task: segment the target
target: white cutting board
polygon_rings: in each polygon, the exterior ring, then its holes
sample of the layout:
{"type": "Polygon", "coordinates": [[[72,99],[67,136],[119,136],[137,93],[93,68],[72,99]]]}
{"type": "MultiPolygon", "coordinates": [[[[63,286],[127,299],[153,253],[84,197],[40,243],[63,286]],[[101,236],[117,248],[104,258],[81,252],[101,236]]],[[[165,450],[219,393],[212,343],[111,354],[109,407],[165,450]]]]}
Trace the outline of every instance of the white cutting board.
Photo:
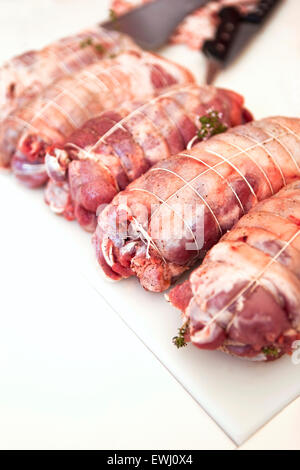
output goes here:
{"type": "MultiPolygon", "coordinates": [[[[180,324],[179,312],[169,306],[162,295],[145,292],[134,279],[114,284],[103,279],[96,263],[89,236],[77,226],[51,214],[41,203],[42,191],[29,191],[17,184],[10,176],[3,174],[0,178],[0,200],[5,200],[11,193],[20,198],[20,210],[26,210],[29,225],[22,230],[33,230],[36,223],[50,224],[44,239],[47,248],[60,244],[60,253],[65,253],[65,259],[59,257],[58,264],[71,261],[99,293],[194,398],[236,443],[240,444],[296,397],[300,395],[300,365],[295,366],[288,357],[269,364],[251,363],[226,356],[221,353],[200,351],[191,346],[178,351],[172,344],[171,340],[180,324]]],[[[258,119],[272,114],[300,115],[300,40],[298,21],[300,14],[300,1],[288,0],[268,27],[235,65],[219,77],[217,84],[241,92],[246,98],[247,104],[258,119]]],[[[30,29],[32,36],[28,36],[26,46],[37,46],[63,33],[63,25],[55,22],[68,3],[48,0],[45,4],[49,6],[51,13],[48,23],[50,27],[48,37],[39,22],[46,11],[42,10],[30,16],[30,29]],[[51,28],[51,22],[56,29],[51,28]]],[[[204,62],[200,55],[189,51],[183,46],[166,48],[164,54],[190,66],[201,80],[203,73],[204,62]]],[[[12,54],[26,49],[21,38],[15,35],[13,41],[8,41],[0,53],[1,60],[12,54]]],[[[86,15],[80,24],[80,8],[86,8],[89,3],[95,7],[95,0],[83,2],[85,6],[80,6],[79,0],[75,0],[77,14],[72,27],[68,26],[66,33],[88,24],[86,15]]],[[[0,31],[1,45],[9,33],[9,25],[0,31]]],[[[97,2],[97,11],[103,15],[108,2],[101,2],[102,8],[97,2]]],[[[12,231],[19,229],[17,219],[13,219],[9,224],[12,231]]],[[[9,7],[18,2],[2,0],[9,7]]],[[[37,5],[36,0],[32,0],[28,4],[37,5]]],[[[90,15],[91,20],[95,18],[95,12],[90,15]]],[[[15,24],[12,14],[11,24],[15,24]]]]}

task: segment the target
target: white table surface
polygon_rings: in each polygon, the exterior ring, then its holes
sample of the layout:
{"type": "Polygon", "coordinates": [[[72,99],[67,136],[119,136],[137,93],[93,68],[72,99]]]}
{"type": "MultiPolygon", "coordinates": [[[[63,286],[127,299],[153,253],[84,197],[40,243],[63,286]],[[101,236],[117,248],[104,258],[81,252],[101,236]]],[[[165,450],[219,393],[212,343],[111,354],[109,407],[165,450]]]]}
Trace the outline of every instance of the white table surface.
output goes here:
{"type": "MultiPolygon", "coordinates": [[[[43,199],[36,194],[33,208],[28,214],[27,207],[26,190],[12,191],[15,185],[10,176],[0,174],[1,225],[0,262],[1,301],[0,319],[0,449],[24,449],[92,449],[236,449],[235,445],[192,399],[152,354],[105,303],[81,275],[67,248],[67,241],[54,236],[50,244],[47,235],[52,220],[47,210],[42,211],[43,199]]],[[[7,58],[14,54],[79,29],[105,17],[108,1],[101,0],[0,0],[0,60],[7,58]]],[[[300,403],[299,398],[258,432],[243,445],[241,449],[300,449],[299,425],[300,403]]],[[[299,0],[288,0],[290,14],[300,15],[299,0]]],[[[278,75],[289,72],[284,68],[285,58],[279,54],[278,75]]],[[[291,98],[293,90],[286,90],[291,98]]]]}

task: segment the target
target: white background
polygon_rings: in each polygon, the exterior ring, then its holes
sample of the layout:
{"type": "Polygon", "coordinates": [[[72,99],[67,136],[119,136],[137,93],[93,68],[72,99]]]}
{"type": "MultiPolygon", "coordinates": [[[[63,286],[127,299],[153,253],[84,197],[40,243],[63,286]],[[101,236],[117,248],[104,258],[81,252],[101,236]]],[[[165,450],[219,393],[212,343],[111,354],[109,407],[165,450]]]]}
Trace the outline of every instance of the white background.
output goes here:
{"type": "MultiPolygon", "coordinates": [[[[230,449],[236,446],[193,400],[139,340],[104,302],[82,276],[73,252],[68,249],[68,240],[55,233],[56,219],[44,208],[41,195],[37,192],[29,195],[28,191],[18,187],[8,175],[0,176],[1,221],[0,268],[1,295],[0,320],[0,448],[82,448],[135,449],[140,448],[169,449],[230,449]]],[[[257,117],[263,116],[266,106],[270,113],[295,114],[300,110],[299,87],[299,66],[300,34],[295,26],[300,13],[298,0],[290,0],[282,12],[282,28],[276,28],[276,49],[271,49],[270,38],[265,47],[266,61],[278,61],[277,74],[260,59],[258,67],[254,45],[235,67],[235,73],[226,72],[219,80],[220,84],[236,89],[246,95],[249,106],[255,102],[257,117]],[[271,94],[262,80],[270,82],[271,94]],[[291,78],[287,87],[287,74],[291,78]]],[[[1,60],[26,49],[39,46],[104,18],[108,2],[101,0],[0,0],[0,50],[1,60]]],[[[248,441],[242,448],[300,448],[299,427],[300,403],[298,399],[248,441]]],[[[185,61],[196,60],[189,55],[185,54],[185,61]]],[[[199,56],[199,73],[203,64],[199,56]]]]}

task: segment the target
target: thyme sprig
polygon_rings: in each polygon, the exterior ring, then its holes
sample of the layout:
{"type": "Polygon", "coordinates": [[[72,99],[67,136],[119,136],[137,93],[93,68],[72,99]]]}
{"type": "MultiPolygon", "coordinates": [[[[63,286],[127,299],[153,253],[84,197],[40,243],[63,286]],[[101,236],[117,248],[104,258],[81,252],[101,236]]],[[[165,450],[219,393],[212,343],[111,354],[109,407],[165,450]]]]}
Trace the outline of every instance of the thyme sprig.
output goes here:
{"type": "Polygon", "coordinates": [[[89,46],[93,45],[93,39],[91,38],[87,38],[85,39],[80,42],[80,46],[81,48],[85,48],[89,46]]]}
{"type": "Polygon", "coordinates": [[[222,114],[215,110],[213,110],[206,115],[199,118],[199,121],[201,125],[200,129],[198,131],[198,136],[199,140],[204,140],[215,135],[225,132],[228,128],[221,120],[222,114]]]}
{"type": "Polygon", "coordinates": [[[103,54],[105,51],[105,49],[103,45],[99,43],[100,44],[95,44],[94,47],[97,52],[103,54]]]}
{"type": "Polygon", "coordinates": [[[185,336],[188,330],[189,326],[189,322],[187,321],[182,327],[178,329],[178,335],[172,338],[172,341],[175,346],[179,349],[179,348],[187,346],[187,342],[185,340],[185,336]]]}
{"type": "Polygon", "coordinates": [[[110,9],[109,12],[109,17],[111,21],[115,21],[117,20],[117,16],[116,12],[112,9],[110,9]]]}
{"type": "Polygon", "coordinates": [[[119,25],[118,16],[116,12],[112,9],[110,9],[109,12],[109,17],[113,27],[116,31],[119,30],[119,25]]]}
{"type": "Polygon", "coordinates": [[[96,51],[97,52],[103,54],[105,51],[105,49],[103,45],[99,43],[94,43],[94,39],[89,37],[81,41],[80,46],[81,49],[91,46],[93,46],[96,51]]]}
{"type": "Polygon", "coordinates": [[[264,347],[262,350],[262,351],[266,356],[273,357],[278,357],[279,353],[280,353],[279,349],[274,346],[270,346],[268,347],[264,347]]]}

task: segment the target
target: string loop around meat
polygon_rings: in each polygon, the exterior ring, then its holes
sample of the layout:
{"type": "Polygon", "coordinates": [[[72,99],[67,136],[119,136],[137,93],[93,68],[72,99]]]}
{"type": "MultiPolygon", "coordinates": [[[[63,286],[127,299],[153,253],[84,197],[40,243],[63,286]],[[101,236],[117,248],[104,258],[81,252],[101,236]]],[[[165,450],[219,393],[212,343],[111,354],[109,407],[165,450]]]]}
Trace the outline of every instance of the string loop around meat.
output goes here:
{"type": "MultiPolygon", "coordinates": [[[[181,219],[183,223],[187,228],[190,232],[193,238],[198,254],[200,250],[198,242],[193,231],[189,225],[180,214],[178,214],[176,210],[172,207],[167,204],[164,200],[154,193],[148,190],[141,188],[136,188],[132,187],[134,188],[130,188],[130,191],[137,191],[144,192],[150,195],[155,197],[156,199],[162,203],[166,204],[166,205],[177,217],[181,219]]],[[[150,237],[151,237],[149,233],[148,231],[149,238],[150,237]]],[[[153,239],[151,238],[153,242],[154,243],[153,239]]],[[[163,258],[161,254],[160,252],[161,257],[163,258]]]]}
{"type": "MultiPolygon", "coordinates": [[[[217,217],[209,204],[206,200],[199,192],[196,188],[195,188],[186,180],[177,173],[169,169],[161,167],[150,168],[149,172],[160,171],[165,171],[170,173],[174,175],[185,183],[185,187],[187,188],[189,187],[201,200],[208,209],[212,215],[214,219],[220,233],[221,236],[222,234],[222,229],[217,217]]],[[[158,211],[159,210],[161,206],[159,206],[159,208],[152,214],[151,215],[150,221],[155,215],[157,210],[158,211]]]]}
{"type": "MultiPolygon", "coordinates": [[[[149,170],[149,172],[161,170],[162,171],[169,171],[182,180],[185,184],[169,196],[166,200],[162,200],[154,193],[150,192],[153,196],[161,200],[161,204],[151,216],[151,219],[165,204],[169,209],[174,210],[167,202],[181,191],[191,187],[193,191],[197,192],[196,188],[192,188],[191,184],[203,175],[209,171],[216,171],[216,167],[223,165],[226,163],[231,164],[235,171],[243,177],[257,201],[257,196],[254,190],[241,171],[236,166],[232,164],[231,160],[243,154],[250,156],[246,153],[275,139],[281,144],[279,139],[290,133],[288,127],[285,132],[277,136],[272,135],[263,141],[255,144],[245,149],[238,148],[238,152],[228,158],[226,158],[221,154],[211,151],[210,153],[214,154],[222,160],[222,161],[212,166],[205,164],[209,167],[191,180],[187,181],[175,172],[169,170],[164,168],[155,167],[149,170]]],[[[209,204],[204,200],[202,196],[198,193],[202,201],[210,211],[218,225],[221,235],[222,233],[221,226],[215,214],[209,204]]],[[[245,212],[244,208],[236,192],[230,184],[230,187],[238,201],[241,208],[245,212]]],[[[195,156],[185,153],[180,153],[179,155],[195,159],[201,162],[203,162],[195,156]]],[[[144,190],[141,188],[130,188],[130,190],[144,190]]],[[[186,226],[186,222],[183,219],[183,221],[186,226]]],[[[192,231],[194,239],[196,238],[192,231]]],[[[249,159],[254,163],[252,158],[249,159]]],[[[200,251],[198,245],[198,252],[200,251]]],[[[297,136],[295,133],[291,132],[297,136]]],[[[206,148],[205,150],[209,152],[206,148]]]]}
{"type": "MultiPolygon", "coordinates": [[[[284,187],[286,184],[286,180],[283,171],[276,158],[274,154],[268,148],[268,154],[271,158],[273,163],[276,167],[280,173],[283,183],[284,187]]],[[[264,142],[261,142],[254,138],[253,136],[245,135],[238,131],[240,130],[237,127],[236,132],[237,134],[244,138],[246,138],[250,141],[254,143],[263,150],[265,151],[264,144],[264,142]]],[[[253,127],[257,127],[254,124],[253,122],[253,127]]],[[[264,130],[265,134],[266,133],[268,132],[264,130]]]]}
{"type": "Polygon", "coordinates": [[[244,214],[245,214],[245,210],[243,205],[238,195],[233,187],[227,178],[226,178],[213,167],[203,160],[198,157],[190,155],[191,154],[181,153],[180,155],[190,158],[201,163],[215,173],[222,179],[223,179],[233,193],[236,198],[239,205],[240,206],[243,213],[244,214]]]}
{"type": "MultiPolygon", "coordinates": [[[[232,299],[221,309],[211,319],[205,326],[205,328],[209,327],[213,323],[235,303],[239,301],[243,294],[247,292],[250,288],[254,289],[257,284],[259,280],[267,271],[277,260],[293,242],[300,234],[300,230],[298,230],[284,245],[278,252],[275,256],[273,256],[263,269],[257,274],[254,279],[250,280],[248,284],[236,294],[236,296],[232,299]]],[[[232,323],[237,312],[236,311],[226,329],[228,329],[232,323]]],[[[206,303],[210,300],[214,296],[211,296],[206,303]]]]}
{"type": "MultiPolygon", "coordinates": [[[[135,143],[136,141],[132,133],[129,129],[124,127],[125,124],[129,122],[132,118],[138,114],[141,114],[144,118],[148,120],[161,137],[161,141],[166,142],[166,138],[162,133],[160,129],[150,117],[146,115],[145,111],[152,106],[166,98],[173,98],[179,93],[188,92],[197,97],[196,89],[197,91],[195,84],[182,87],[177,87],[165,93],[160,95],[141,105],[122,119],[116,123],[88,149],[76,147],[73,143],[65,144],[77,149],[81,153],[83,153],[85,159],[92,159],[98,162],[101,162],[101,158],[97,158],[93,152],[100,143],[106,144],[106,139],[119,129],[123,130],[125,132],[129,132],[135,143]]],[[[124,172],[130,180],[127,169],[124,164],[120,155],[119,155],[112,149],[120,164],[124,172]]],[[[173,126],[177,128],[183,138],[184,138],[179,127],[177,125],[172,119],[169,113],[166,113],[166,117],[173,126]]],[[[179,104],[184,113],[186,111],[184,107],[179,104]]],[[[116,179],[110,171],[112,179],[116,179]]],[[[146,156],[143,150],[145,160],[146,156]]],[[[116,186],[118,184],[115,180],[116,186]]]]}
{"type": "MultiPolygon", "coordinates": [[[[290,156],[296,167],[299,174],[300,174],[300,167],[293,155],[291,151],[288,149],[284,143],[280,141],[279,143],[278,138],[278,137],[271,133],[269,133],[286,151],[290,156]]],[[[282,124],[283,123],[279,123],[279,126],[284,129],[290,134],[297,138],[299,140],[300,140],[300,136],[287,126],[282,124]]]]}
{"type": "MultiPolygon", "coordinates": [[[[238,157],[243,154],[247,154],[247,152],[258,147],[256,143],[255,145],[249,147],[238,152],[231,156],[227,159],[220,154],[216,153],[210,150],[210,153],[214,154],[222,160],[216,164],[211,166],[209,165],[208,169],[201,172],[191,180],[187,183],[191,184],[198,180],[202,176],[210,171],[214,171],[218,167],[227,163],[231,163],[231,160],[238,157]]],[[[240,171],[239,169],[235,169],[236,167],[232,165],[237,172],[242,176],[244,180],[246,180],[248,186],[252,189],[251,191],[257,200],[257,197],[252,187],[245,177],[240,171]]],[[[170,195],[167,199],[166,202],[178,194],[180,191],[185,190],[186,186],[187,185],[183,185],[183,186],[170,195]]],[[[177,155],[191,158],[195,158],[194,156],[186,153],[181,152],[177,155]]],[[[261,144],[265,144],[273,140],[273,138],[268,138],[261,144]]],[[[287,133],[280,135],[282,136],[287,135],[287,133]]],[[[209,151],[206,147],[205,151],[209,152],[209,151]]],[[[233,193],[237,196],[236,192],[233,193]]]]}
{"type": "MultiPolygon", "coordinates": [[[[274,189],[270,180],[266,172],[260,163],[253,158],[251,157],[249,153],[247,153],[247,156],[252,162],[260,171],[263,175],[270,189],[272,195],[274,195],[274,189]]],[[[243,152],[243,149],[239,146],[231,142],[230,141],[230,145],[234,148],[242,152],[243,152]]]]}
{"type": "Polygon", "coordinates": [[[176,88],[170,91],[158,96],[143,104],[138,107],[128,115],[126,116],[117,123],[102,136],[98,139],[96,143],[92,145],[92,147],[88,150],[82,149],[86,156],[86,158],[89,158],[94,150],[95,150],[100,143],[105,143],[105,139],[110,136],[119,128],[126,130],[123,126],[125,124],[133,117],[144,109],[151,106],[160,100],[171,96],[181,91],[186,91],[195,86],[196,85],[189,85],[182,88],[176,88]]]}
{"type": "Polygon", "coordinates": [[[134,216],[132,218],[136,226],[136,230],[141,233],[142,237],[139,238],[146,244],[146,258],[149,259],[150,257],[150,252],[149,254],[150,246],[154,249],[154,250],[158,252],[163,261],[165,262],[165,260],[163,256],[155,243],[153,239],[149,234],[144,228],[141,223],[140,224],[134,216]]]}
{"type": "MultiPolygon", "coordinates": [[[[46,110],[52,106],[57,108],[59,106],[57,102],[59,99],[65,95],[72,96],[80,85],[85,87],[88,89],[90,84],[98,84],[101,90],[107,93],[113,91],[114,87],[110,90],[101,78],[101,74],[108,74],[109,80],[114,80],[115,82],[116,88],[125,86],[112,74],[114,69],[125,69],[126,73],[134,75],[134,73],[137,69],[137,64],[132,64],[114,63],[108,66],[99,66],[99,71],[97,75],[88,70],[84,70],[78,73],[75,77],[75,83],[72,82],[72,89],[64,88],[61,87],[61,91],[52,99],[44,99],[45,103],[38,111],[33,108],[34,114],[26,124],[26,128],[36,120],[43,117],[46,110]],[[86,81],[81,77],[87,76],[86,81]],[[71,93],[73,89],[74,93],[71,93]]],[[[60,107],[59,110],[64,116],[71,123],[72,127],[77,128],[78,126],[67,111],[60,107]]],[[[148,64],[144,59],[140,62],[144,65],[151,65],[152,68],[154,64],[148,64]]],[[[158,68],[157,72],[161,74],[163,81],[165,78],[158,68]]],[[[24,108],[30,109],[30,106],[24,105],[24,108]]],[[[76,96],[73,101],[77,102],[76,96]]]]}

